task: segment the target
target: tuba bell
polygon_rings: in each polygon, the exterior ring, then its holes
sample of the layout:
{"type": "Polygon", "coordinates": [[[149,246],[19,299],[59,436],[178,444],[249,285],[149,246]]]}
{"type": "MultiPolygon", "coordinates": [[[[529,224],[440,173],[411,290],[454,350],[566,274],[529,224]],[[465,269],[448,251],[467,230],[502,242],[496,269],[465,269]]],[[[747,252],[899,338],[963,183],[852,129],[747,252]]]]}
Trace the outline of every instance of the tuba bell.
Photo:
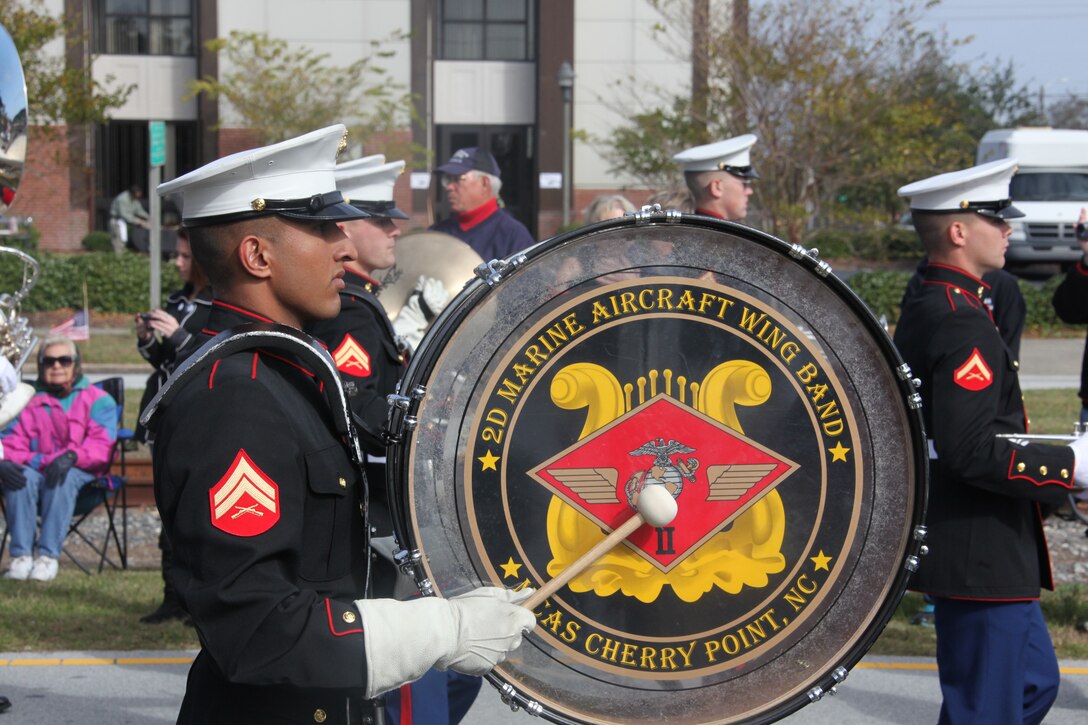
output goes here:
{"type": "Polygon", "coordinates": [[[0,86],[4,94],[0,102],[0,220],[0,255],[13,255],[22,263],[22,278],[20,288],[14,293],[0,293],[0,427],[6,426],[22,409],[33,394],[33,387],[20,381],[22,367],[38,341],[27,319],[21,314],[20,307],[39,277],[40,265],[31,255],[16,247],[3,245],[4,241],[19,234],[21,224],[30,223],[8,214],[23,172],[27,143],[28,108],[25,80],[19,57],[12,38],[4,27],[0,25],[0,86]]]}

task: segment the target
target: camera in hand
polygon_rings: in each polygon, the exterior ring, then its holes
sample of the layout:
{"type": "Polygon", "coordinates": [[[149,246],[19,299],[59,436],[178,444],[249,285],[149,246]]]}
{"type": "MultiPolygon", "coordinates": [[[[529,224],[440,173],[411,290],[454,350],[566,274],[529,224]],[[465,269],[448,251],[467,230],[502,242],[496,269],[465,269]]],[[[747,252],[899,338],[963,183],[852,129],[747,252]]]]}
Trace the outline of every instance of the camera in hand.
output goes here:
{"type": "Polygon", "coordinates": [[[1088,225],[1084,222],[1078,222],[1075,228],[1075,233],[1077,241],[1088,241],[1088,225]]]}
{"type": "Polygon", "coordinates": [[[148,312],[146,313],[140,313],[139,316],[145,323],[150,322],[152,318],[152,313],[148,312]]]}

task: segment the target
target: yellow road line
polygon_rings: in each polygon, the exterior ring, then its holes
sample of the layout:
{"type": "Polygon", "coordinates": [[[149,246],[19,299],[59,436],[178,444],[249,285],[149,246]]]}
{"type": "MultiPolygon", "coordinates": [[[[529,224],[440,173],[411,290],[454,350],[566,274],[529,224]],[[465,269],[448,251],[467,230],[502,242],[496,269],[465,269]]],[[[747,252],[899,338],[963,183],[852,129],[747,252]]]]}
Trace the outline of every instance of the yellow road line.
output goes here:
{"type": "Polygon", "coordinates": [[[84,658],[22,659],[0,660],[0,666],[70,666],[103,665],[184,665],[191,664],[194,658],[190,656],[186,657],[167,657],[141,658],[131,657],[109,658],[84,658]]]}
{"type": "MultiPolygon", "coordinates": [[[[132,657],[106,658],[36,658],[0,660],[0,666],[76,666],[99,665],[187,665],[192,663],[193,657],[148,657],[144,658],[132,657]]],[[[854,669],[937,671],[937,666],[934,662],[903,663],[860,662],[854,669]]],[[[1061,675],[1088,675],[1088,667],[1060,667],[1061,675]]]]}

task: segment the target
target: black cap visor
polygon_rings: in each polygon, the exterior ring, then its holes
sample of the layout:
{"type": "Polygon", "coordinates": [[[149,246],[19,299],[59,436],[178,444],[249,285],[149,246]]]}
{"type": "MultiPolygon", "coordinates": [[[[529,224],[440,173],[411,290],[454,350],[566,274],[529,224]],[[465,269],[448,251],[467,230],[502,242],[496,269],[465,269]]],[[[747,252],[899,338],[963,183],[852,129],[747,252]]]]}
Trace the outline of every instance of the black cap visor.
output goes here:
{"type": "Polygon", "coordinates": [[[247,219],[275,215],[281,216],[297,221],[318,223],[330,221],[347,221],[366,218],[372,216],[365,211],[343,201],[342,192],[335,191],[300,199],[281,200],[265,199],[255,199],[251,204],[251,210],[206,217],[184,218],[183,227],[195,227],[231,223],[247,219]]]}
{"type": "Polygon", "coordinates": [[[362,201],[357,200],[349,202],[351,205],[364,212],[371,218],[385,218],[403,220],[410,219],[407,214],[395,206],[395,202],[391,201],[362,201]]]}
{"type": "Polygon", "coordinates": [[[753,166],[732,166],[724,164],[719,164],[720,170],[725,171],[736,177],[744,179],[756,179],[760,178],[753,166]]]}

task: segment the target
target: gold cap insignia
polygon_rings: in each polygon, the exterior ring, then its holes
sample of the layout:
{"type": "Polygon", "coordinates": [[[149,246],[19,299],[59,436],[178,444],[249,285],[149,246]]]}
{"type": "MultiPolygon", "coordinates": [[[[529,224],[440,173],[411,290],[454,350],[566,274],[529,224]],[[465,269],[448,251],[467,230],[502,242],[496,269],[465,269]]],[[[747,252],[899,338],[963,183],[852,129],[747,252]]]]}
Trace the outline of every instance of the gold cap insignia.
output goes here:
{"type": "Polygon", "coordinates": [[[341,138],[337,148],[337,158],[347,148],[348,142],[348,133],[345,131],[341,138]]]}
{"type": "Polygon", "coordinates": [[[260,212],[264,210],[266,205],[264,198],[255,198],[251,203],[251,208],[255,211],[260,212]]]}
{"type": "Polygon", "coordinates": [[[960,207],[963,209],[967,209],[969,207],[970,203],[970,202],[966,200],[962,200],[960,203],[960,207]]]}

